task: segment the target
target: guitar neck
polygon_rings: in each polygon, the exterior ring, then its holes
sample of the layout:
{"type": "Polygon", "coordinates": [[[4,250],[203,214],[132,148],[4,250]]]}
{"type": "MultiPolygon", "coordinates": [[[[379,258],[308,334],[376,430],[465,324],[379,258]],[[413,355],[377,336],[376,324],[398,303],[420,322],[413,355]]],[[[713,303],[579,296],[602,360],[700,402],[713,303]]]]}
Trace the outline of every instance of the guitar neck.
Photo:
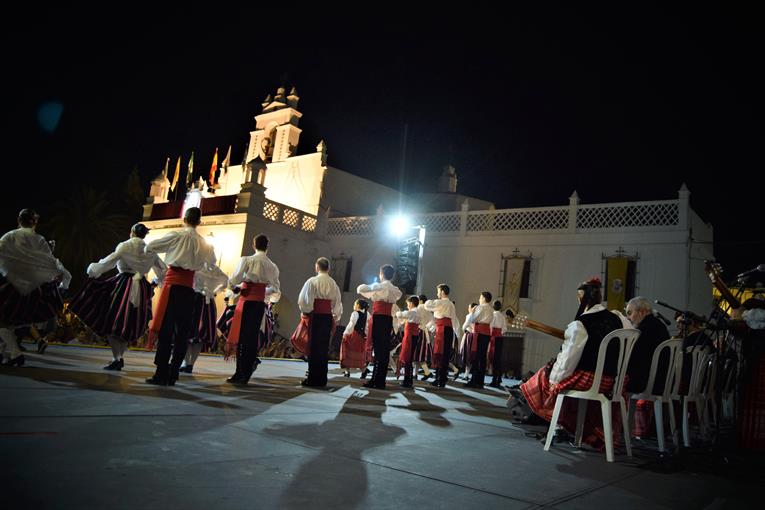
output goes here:
{"type": "Polygon", "coordinates": [[[561,339],[561,340],[565,338],[564,331],[560,329],[544,324],[540,322],[529,319],[527,319],[526,323],[527,327],[535,330],[555,337],[561,339]]]}

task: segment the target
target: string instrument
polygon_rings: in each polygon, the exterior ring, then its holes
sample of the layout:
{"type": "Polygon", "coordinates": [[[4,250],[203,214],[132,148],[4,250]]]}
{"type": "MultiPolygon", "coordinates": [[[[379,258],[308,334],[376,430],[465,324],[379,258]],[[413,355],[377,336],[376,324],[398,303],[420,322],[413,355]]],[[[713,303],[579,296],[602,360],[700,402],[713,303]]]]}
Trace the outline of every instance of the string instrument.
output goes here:
{"type": "Polygon", "coordinates": [[[517,314],[508,308],[507,312],[512,320],[511,329],[522,330],[528,328],[544,333],[563,340],[565,337],[564,330],[559,329],[531,319],[525,314],[521,313],[517,314]]]}
{"type": "Polygon", "coordinates": [[[712,261],[705,261],[705,270],[707,274],[714,286],[720,293],[723,299],[727,301],[732,309],[740,308],[741,304],[737,297],[736,298],[728,287],[724,282],[721,277],[723,271],[720,264],[712,261]]]}

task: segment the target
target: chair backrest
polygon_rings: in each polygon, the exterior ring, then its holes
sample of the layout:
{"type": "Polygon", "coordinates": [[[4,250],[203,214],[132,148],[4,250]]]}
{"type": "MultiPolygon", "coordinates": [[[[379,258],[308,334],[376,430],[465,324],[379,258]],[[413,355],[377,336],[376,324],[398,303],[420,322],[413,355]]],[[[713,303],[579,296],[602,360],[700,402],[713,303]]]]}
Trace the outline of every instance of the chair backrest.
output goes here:
{"type": "Polygon", "coordinates": [[[641,393],[646,394],[652,394],[655,380],[662,351],[667,350],[668,352],[667,366],[662,395],[667,398],[672,390],[671,385],[675,376],[676,364],[676,358],[681,356],[683,338],[670,338],[659,344],[654,351],[650,368],[648,380],[646,386],[641,393]]]}
{"type": "Polygon", "coordinates": [[[615,381],[612,394],[616,396],[621,394],[623,390],[625,376],[630,357],[635,344],[641,333],[638,329],[629,328],[615,330],[608,334],[602,341],[599,349],[595,374],[592,387],[592,391],[597,391],[600,387],[606,355],[608,347],[612,341],[617,341],[619,346],[619,351],[615,381]]]}
{"type": "Polygon", "coordinates": [[[689,397],[698,395],[704,392],[706,386],[712,373],[711,362],[714,354],[710,348],[705,346],[699,346],[692,349],[691,354],[692,371],[687,394],[689,397]]]}

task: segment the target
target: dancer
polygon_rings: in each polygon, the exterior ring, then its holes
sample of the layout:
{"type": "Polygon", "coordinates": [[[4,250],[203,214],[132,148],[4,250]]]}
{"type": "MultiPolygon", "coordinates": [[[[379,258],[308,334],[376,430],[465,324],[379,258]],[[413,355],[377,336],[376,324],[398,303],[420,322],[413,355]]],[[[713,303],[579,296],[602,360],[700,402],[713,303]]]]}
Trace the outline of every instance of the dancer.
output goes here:
{"type": "Polygon", "coordinates": [[[154,292],[153,286],[164,279],[167,267],[157,254],[145,252],[146,244],[144,240],[149,230],[143,223],[136,223],[131,229],[129,239],[118,244],[114,252],[87,267],[88,279],[82,288],[73,298],[67,309],[77,315],[81,321],[100,337],[104,338],[111,348],[113,360],[103,369],[113,371],[120,371],[124,366],[124,355],[129,345],[134,343],[144,335],[152,316],[151,303],[154,292]],[[116,267],[118,274],[106,279],[99,278],[116,267]],[[155,277],[151,285],[146,277],[152,269],[155,277]]]}

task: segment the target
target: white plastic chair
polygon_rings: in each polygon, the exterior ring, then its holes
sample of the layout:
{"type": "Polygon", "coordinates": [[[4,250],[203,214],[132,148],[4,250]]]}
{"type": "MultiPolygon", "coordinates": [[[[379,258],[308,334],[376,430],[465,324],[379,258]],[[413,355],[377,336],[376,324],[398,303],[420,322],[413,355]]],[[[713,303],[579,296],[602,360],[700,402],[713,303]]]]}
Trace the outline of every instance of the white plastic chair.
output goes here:
{"type": "Polygon", "coordinates": [[[657,346],[653,354],[647,384],[641,392],[631,395],[629,414],[631,426],[634,422],[634,417],[637,400],[653,401],[654,411],[659,452],[665,452],[663,413],[663,405],[668,403],[669,411],[670,430],[675,446],[679,447],[674,409],[671,397],[673,380],[678,376],[676,358],[682,356],[682,338],[670,338],[657,346]],[[659,395],[653,394],[653,390],[661,352],[667,350],[668,356],[667,372],[664,381],[663,392],[659,395]]]}
{"type": "Polygon", "coordinates": [[[675,382],[671,396],[672,400],[682,401],[682,412],[681,416],[683,433],[683,442],[685,447],[690,447],[690,434],[688,404],[694,402],[701,432],[704,433],[705,423],[705,412],[708,395],[706,390],[709,386],[710,380],[714,372],[710,368],[710,364],[713,354],[709,347],[698,346],[691,349],[691,373],[686,395],[680,394],[680,386],[682,382],[682,372],[683,356],[679,356],[679,365],[675,382]]]}
{"type": "Polygon", "coordinates": [[[557,397],[552,418],[548,432],[544,450],[549,451],[554,435],[563,401],[566,397],[579,399],[575,440],[577,446],[581,446],[584,421],[587,408],[587,400],[600,401],[606,447],[607,462],[613,462],[614,458],[613,449],[613,438],[611,414],[612,403],[618,402],[620,406],[626,450],[628,456],[632,456],[629,427],[626,405],[622,395],[626,371],[634,345],[640,335],[640,330],[629,328],[614,330],[605,337],[600,345],[593,384],[589,390],[568,390],[560,392],[557,397]],[[613,339],[619,342],[619,350],[616,374],[611,399],[599,391],[607,348],[613,339]]]}

